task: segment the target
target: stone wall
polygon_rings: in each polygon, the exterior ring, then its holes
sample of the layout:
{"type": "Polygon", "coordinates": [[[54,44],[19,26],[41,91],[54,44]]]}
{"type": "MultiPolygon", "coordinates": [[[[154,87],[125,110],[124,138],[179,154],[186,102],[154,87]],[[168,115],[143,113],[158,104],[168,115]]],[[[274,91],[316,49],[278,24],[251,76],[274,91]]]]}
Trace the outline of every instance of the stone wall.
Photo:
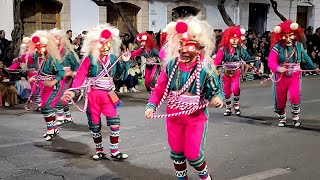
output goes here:
{"type": "Polygon", "coordinates": [[[67,30],[71,29],[71,24],[70,7],[70,0],[59,0],[59,1],[64,4],[63,5],[60,13],[60,27],[63,31],[67,31],[67,30]]]}

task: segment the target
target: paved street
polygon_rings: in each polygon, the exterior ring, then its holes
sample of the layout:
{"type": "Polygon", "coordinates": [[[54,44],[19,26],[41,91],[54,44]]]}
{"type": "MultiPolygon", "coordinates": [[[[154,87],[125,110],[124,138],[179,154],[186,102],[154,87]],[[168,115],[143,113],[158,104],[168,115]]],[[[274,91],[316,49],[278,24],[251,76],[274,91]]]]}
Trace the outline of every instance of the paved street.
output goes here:
{"type": "MultiPolygon", "coordinates": [[[[118,162],[106,160],[97,162],[91,159],[94,147],[86,121],[86,115],[73,109],[72,113],[75,123],[64,125],[60,128],[60,136],[52,142],[47,142],[41,137],[45,130],[45,124],[41,114],[37,112],[26,112],[22,107],[14,108],[0,108],[0,179],[13,180],[17,179],[38,180],[44,179],[48,180],[63,179],[99,179],[114,180],[118,179],[141,180],[175,180],[173,166],[169,156],[169,150],[166,139],[165,121],[161,119],[152,120],[144,119],[143,115],[148,93],[130,94],[120,96],[124,103],[119,109],[122,122],[120,149],[129,154],[129,159],[124,162],[118,162]]],[[[264,179],[273,180],[320,180],[320,139],[320,76],[303,78],[302,112],[301,117],[303,123],[301,128],[277,128],[276,116],[273,112],[273,105],[270,82],[259,86],[260,81],[242,83],[242,93],[241,97],[242,117],[231,116],[227,118],[223,116],[224,109],[210,109],[209,130],[206,145],[206,158],[210,172],[216,180],[232,179],[243,180],[260,180],[264,179]]],[[[107,136],[108,132],[104,125],[103,133],[105,149],[108,149],[109,140],[107,136]]],[[[196,172],[191,168],[187,168],[191,179],[197,179],[196,172]]]]}

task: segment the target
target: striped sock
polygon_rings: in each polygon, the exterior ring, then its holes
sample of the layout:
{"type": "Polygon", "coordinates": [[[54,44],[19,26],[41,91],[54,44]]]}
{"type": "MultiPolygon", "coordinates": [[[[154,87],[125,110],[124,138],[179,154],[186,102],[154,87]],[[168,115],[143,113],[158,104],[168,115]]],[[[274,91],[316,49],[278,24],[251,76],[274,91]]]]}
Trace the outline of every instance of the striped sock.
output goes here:
{"type": "Polygon", "coordinates": [[[65,106],[67,107],[64,107],[63,112],[64,110],[65,120],[70,121],[72,120],[71,111],[70,113],[69,106],[65,106]]]}
{"type": "Polygon", "coordinates": [[[109,133],[110,139],[110,153],[113,155],[117,155],[119,152],[118,147],[118,143],[120,131],[120,126],[116,127],[110,127],[110,135],[109,133]]]}
{"type": "Polygon", "coordinates": [[[96,150],[96,152],[103,152],[103,147],[102,138],[101,131],[100,131],[96,133],[95,133],[91,131],[93,139],[95,144],[96,150]]]}
{"type": "Polygon", "coordinates": [[[201,180],[206,180],[211,177],[209,176],[206,162],[204,161],[201,166],[195,168],[197,171],[198,175],[201,180]]]}
{"type": "Polygon", "coordinates": [[[47,127],[47,131],[49,131],[57,129],[57,126],[55,126],[55,115],[53,114],[47,114],[49,115],[44,115],[44,117],[47,127]]]}
{"type": "Polygon", "coordinates": [[[187,167],[186,160],[182,161],[174,160],[173,163],[174,163],[174,167],[176,171],[176,173],[175,174],[178,180],[188,180],[187,173],[187,167]]]}
{"type": "Polygon", "coordinates": [[[61,121],[64,120],[63,108],[58,108],[57,106],[57,112],[56,110],[57,116],[57,120],[61,121]]]}

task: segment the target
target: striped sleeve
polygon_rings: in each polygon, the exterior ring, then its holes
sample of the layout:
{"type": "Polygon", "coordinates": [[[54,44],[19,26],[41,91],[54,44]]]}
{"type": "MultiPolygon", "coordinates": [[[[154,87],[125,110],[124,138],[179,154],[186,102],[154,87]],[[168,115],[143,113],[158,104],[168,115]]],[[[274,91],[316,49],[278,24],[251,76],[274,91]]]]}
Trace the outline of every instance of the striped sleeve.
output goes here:
{"type": "MultiPolygon", "coordinates": [[[[204,86],[205,98],[206,99],[209,101],[211,101],[212,98],[216,96],[220,97],[223,101],[224,99],[224,95],[221,89],[220,82],[218,77],[216,73],[216,71],[211,71],[213,72],[209,74],[206,79],[205,82],[204,86]]],[[[209,69],[211,69],[210,67],[209,69]]]]}

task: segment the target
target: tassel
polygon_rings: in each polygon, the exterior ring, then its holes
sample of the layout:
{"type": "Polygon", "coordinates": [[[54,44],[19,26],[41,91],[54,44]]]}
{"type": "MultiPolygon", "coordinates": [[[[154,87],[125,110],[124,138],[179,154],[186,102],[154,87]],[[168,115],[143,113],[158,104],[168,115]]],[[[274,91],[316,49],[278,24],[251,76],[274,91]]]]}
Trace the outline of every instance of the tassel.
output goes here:
{"type": "Polygon", "coordinates": [[[110,98],[114,105],[114,108],[119,108],[117,107],[121,106],[122,103],[115,92],[113,91],[109,91],[111,92],[108,92],[110,98]]]}

